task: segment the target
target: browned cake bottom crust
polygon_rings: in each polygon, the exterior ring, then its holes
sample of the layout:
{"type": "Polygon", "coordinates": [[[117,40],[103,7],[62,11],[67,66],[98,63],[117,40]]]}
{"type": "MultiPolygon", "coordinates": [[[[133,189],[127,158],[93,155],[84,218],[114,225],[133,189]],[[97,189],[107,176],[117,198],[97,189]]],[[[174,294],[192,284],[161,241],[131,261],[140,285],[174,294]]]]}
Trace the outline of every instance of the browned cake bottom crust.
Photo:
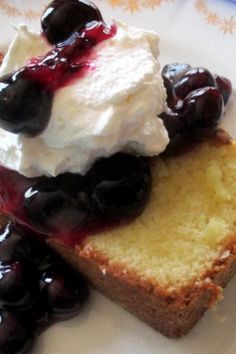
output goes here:
{"type": "MultiPolygon", "coordinates": [[[[172,338],[176,338],[187,334],[197,321],[203,316],[204,312],[222,297],[222,290],[236,271],[236,235],[222,247],[221,256],[215,261],[210,269],[203,274],[200,274],[197,280],[193,281],[186,286],[175,290],[171,292],[150,280],[142,278],[134,272],[127,271],[126,266],[122,264],[111,265],[106,257],[97,251],[82,245],[78,245],[73,249],[59,242],[59,240],[50,240],[49,244],[61,254],[63,258],[86,277],[90,284],[107,296],[121,305],[135,316],[166,336],[172,338]]],[[[227,144],[231,144],[231,139],[225,131],[219,130],[214,139],[214,143],[218,145],[227,144]]]]}
{"type": "Polygon", "coordinates": [[[170,294],[169,292],[148,280],[139,279],[140,277],[133,273],[127,273],[124,266],[110,266],[108,260],[97,252],[81,247],[77,246],[73,249],[65,246],[57,241],[51,240],[50,244],[54,248],[76,269],[81,272],[94,287],[113,300],[117,302],[138,318],[146,323],[166,336],[172,338],[176,338],[187,334],[208,308],[222,297],[222,290],[236,271],[236,238],[232,238],[231,242],[226,245],[222,253],[230,251],[229,257],[217,259],[211,269],[201,276],[198,281],[193,283],[170,294]]]}

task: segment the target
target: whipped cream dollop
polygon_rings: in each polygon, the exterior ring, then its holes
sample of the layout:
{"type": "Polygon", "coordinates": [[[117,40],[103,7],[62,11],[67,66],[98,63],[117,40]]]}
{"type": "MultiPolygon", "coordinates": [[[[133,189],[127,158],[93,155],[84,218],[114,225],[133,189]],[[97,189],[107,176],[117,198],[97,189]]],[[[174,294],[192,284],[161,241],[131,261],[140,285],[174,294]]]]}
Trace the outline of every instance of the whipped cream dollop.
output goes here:
{"type": "MultiPolygon", "coordinates": [[[[166,109],[166,94],[160,71],[160,65],[158,61],[158,50],[159,38],[155,33],[131,27],[123,23],[116,22],[117,32],[113,37],[102,42],[95,46],[90,60],[93,70],[89,70],[84,76],[55,92],[50,120],[46,129],[38,136],[31,139],[20,134],[15,135],[0,128],[0,160],[2,165],[28,177],[34,177],[43,175],[54,176],[64,172],[85,173],[95,160],[101,157],[107,157],[117,152],[122,151],[145,156],[152,156],[157,155],[164,151],[169,141],[168,134],[161,120],[157,116],[166,109]]],[[[31,57],[44,55],[51,48],[40,34],[29,30],[25,25],[20,25],[5,57],[0,70],[0,76],[18,69],[25,65],[31,57]]]]}

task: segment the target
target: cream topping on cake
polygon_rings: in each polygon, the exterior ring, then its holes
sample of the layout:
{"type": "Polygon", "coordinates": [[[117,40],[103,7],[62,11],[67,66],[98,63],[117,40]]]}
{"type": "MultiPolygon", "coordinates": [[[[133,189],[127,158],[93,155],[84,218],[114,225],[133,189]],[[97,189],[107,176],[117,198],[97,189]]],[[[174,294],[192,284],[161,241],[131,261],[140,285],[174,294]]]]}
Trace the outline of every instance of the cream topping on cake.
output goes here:
{"type": "MultiPolygon", "coordinates": [[[[31,177],[43,175],[54,176],[64,172],[85,173],[97,158],[109,156],[119,151],[124,151],[139,155],[150,156],[158,155],[165,149],[169,141],[168,134],[161,120],[157,116],[166,109],[166,94],[163,84],[158,59],[159,51],[158,47],[159,39],[155,33],[131,27],[123,23],[116,22],[117,32],[115,36],[95,46],[89,60],[93,69],[88,71],[85,76],[58,90],[54,96],[53,105],[49,124],[42,134],[34,138],[29,138],[22,135],[15,135],[0,128],[0,156],[1,164],[26,176],[31,177]]],[[[43,55],[51,48],[39,33],[29,31],[25,25],[20,25],[3,62],[0,75],[19,69],[27,63],[31,57],[43,55]]]]}

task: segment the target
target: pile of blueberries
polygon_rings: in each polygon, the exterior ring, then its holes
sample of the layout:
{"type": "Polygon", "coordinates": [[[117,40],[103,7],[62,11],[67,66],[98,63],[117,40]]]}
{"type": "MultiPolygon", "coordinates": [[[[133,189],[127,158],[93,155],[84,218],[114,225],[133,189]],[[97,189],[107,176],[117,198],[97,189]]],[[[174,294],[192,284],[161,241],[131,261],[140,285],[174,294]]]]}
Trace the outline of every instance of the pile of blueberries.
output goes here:
{"type": "MultiPolygon", "coordinates": [[[[55,320],[62,320],[78,313],[88,296],[88,288],[83,278],[69,267],[46,245],[42,235],[33,234],[19,226],[9,222],[0,234],[0,354],[26,353],[33,343],[35,336],[46,326],[55,320]]],[[[85,176],[67,173],[54,178],[41,177],[33,186],[26,191],[24,206],[35,229],[45,233],[69,232],[76,228],[79,236],[79,228],[94,218],[100,218],[123,219],[135,216],[143,210],[151,191],[151,177],[149,164],[143,159],[125,154],[119,153],[109,158],[103,158],[96,162],[85,176]]]]}
{"type": "Polygon", "coordinates": [[[221,123],[225,107],[228,102],[232,92],[232,84],[227,78],[217,75],[213,75],[207,69],[199,67],[192,67],[187,64],[172,63],[165,66],[162,71],[162,76],[167,92],[167,99],[168,111],[160,115],[162,119],[170,137],[170,143],[167,149],[166,153],[175,153],[181,150],[182,147],[185,147],[194,142],[206,139],[213,135],[221,123]]]}
{"type": "MultiPolygon", "coordinates": [[[[88,288],[82,276],[75,272],[68,266],[43,242],[29,231],[21,229],[10,221],[1,231],[0,236],[0,354],[26,353],[31,347],[37,334],[54,321],[65,319],[77,314],[88,297],[88,288]]],[[[95,163],[85,176],[66,173],[55,178],[41,177],[25,193],[23,207],[35,229],[47,233],[54,233],[76,229],[95,218],[106,217],[114,219],[132,217],[143,210],[151,190],[151,176],[149,164],[144,159],[120,153],[109,158],[100,160],[95,163]]],[[[40,82],[34,82],[25,76],[24,70],[19,70],[0,79],[1,84],[0,95],[0,127],[16,134],[20,133],[32,137],[37,135],[44,130],[48,123],[52,105],[53,93],[40,82]]],[[[94,21],[103,22],[100,11],[91,3],[85,0],[55,0],[47,8],[42,17],[42,31],[49,42],[59,48],[68,47],[70,43],[60,44],[72,35],[94,21]]]]}
{"type": "Polygon", "coordinates": [[[29,219],[35,230],[47,234],[69,233],[76,229],[78,231],[83,227],[89,224],[91,225],[99,221],[109,222],[131,219],[141,213],[146,205],[150,195],[152,182],[151,173],[149,164],[145,159],[123,153],[119,153],[107,158],[102,158],[95,162],[85,176],[69,173],[62,174],[55,177],[40,177],[37,182],[26,191],[24,197],[24,208],[29,219]]]}
{"type": "Polygon", "coordinates": [[[14,226],[12,222],[8,222],[6,226],[1,229],[0,238],[0,354],[22,354],[28,352],[32,345],[37,334],[54,321],[62,320],[70,318],[78,313],[88,298],[89,292],[87,285],[81,275],[74,271],[68,266],[44,243],[35,236],[28,233],[22,233],[14,226]]]}
{"type": "Polygon", "coordinates": [[[37,136],[47,127],[50,117],[53,99],[53,92],[67,76],[71,74],[80,67],[76,69],[75,65],[70,65],[69,57],[73,57],[84,53],[95,44],[93,40],[79,36],[79,31],[95,24],[103,24],[102,15],[96,6],[88,0],[56,0],[48,5],[43,14],[41,23],[42,27],[42,33],[48,42],[54,46],[49,55],[42,59],[42,62],[27,66],[15,72],[6,75],[0,79],[0,126],[4,129],[16,134],[24,134],[30,137],[37,136]]]}
{"type": "MultiPolygon", "coordinates": [[[[9,222],[0,232],[0,354],[25,354],[33,343],[35,336],[53,321],[71,317],[79,311],[88,297],[88,288],[83,278],[68,266],[36,236],[27,231],[22,232],[15,224],[9,222]]],[[[144,208],[150,195],[152,178],[149,163],[144,159],[123,153],[119,153],[107,158],[102,158],[94,164],[85,176],[66,173],[53,178],[41,177],[25,192],[23,207],[36,230],[45,233],[54,233],[77,229],[97,218],[125,219],[138,215],[144,208]]],[[[232,91],[231,83],[226,78],[214,75],[204,68],[193,68],[186,64],[170,64],[163,68],[162,75],[167,92],[168,110],[160,116],[170,136],[170,143],[167,150],[173,153],[182,143],[202,140],[214,134],[222,119],[223,113],[232,91]]],[[[47,126],[50,116],[53,94],[39,82],[31,82],[21,70],[0,79],[0,127],[17,134],[21,133],[32,137],[40,133],[47,126]]],[[[54,0],[47,8],[42,17],[42,31],[49,42],[59,48],[71,36],[93,22],[103,22],[100,11],[92,4],[85,0],[54,0]]]]}
{"type": "MultiPolygon", "coordinates": [[[[80,227],[95,218],[102,218],[123,219],[138,215],[144,209],[151,190],[151,174],[149,164],[142,158],[122,153],[118,153],[110,157],[101,159],[96,162],[84,177],[74,174],[64,174],[54,178],[42,178],[25,193],[25,201],[24,206],[31,221],[35,226],[39,224],[44,232],[55,232],[57,227],[61,229],[80,227]],[[59,220],[67,220],[67,224],[63,224],[59,220]]],[[[232,92],[232,86],[229,80],[221,76],[213,75],[205,68],[193,68],[187,64],[170,64],[163,68],[162,75],[167,92],[167,102],[168,108],[167,112],[161,114],[161,118],[169,134],[170,142],[165,153],[174,154],[197,142],[211,137],[216,131],[222,119],[225,108],[232,92]]]]}
{"type": "MultiPolygon", "coordinates": [[[[50,56],[35,66],[31,72],[39,72],[34,79],[28,74],[27,67],[5,76],[0,79],[0,127],[15,133],[21,133],[31,137],[40,134],[46,127],[50,118],[53,96],[53,90],[44,82],[40,76],[50,76],[49,73],[58,70],[56,76],[64,74],[63,65],[67,65],[71,54],[71,46],[73,54],[81,50],[84,51],[95,44],[87,42],[81,45],[81,37],[77,43],[74,39],[81,29],[91,28],[92,24],[104,23],[101,13],[96,6],[86,0],[53,0],[43,13],[41,21],[42,32],[48,41],[54,46],[50,56]]],[[[230,81],[223,77],[213,75],[207,70],[203,68],[193,68],[187,64],[170,64],[163,68],[162,74],[167,92],[167,101],[170,111],[161,115],[172,141],[180,137],[183,141],[186,137],[200,139],[204,138],[217,129],[222,117],[224,107],[227,103],[232,91],[232,87],[230,81]]],[[[70,65],[66,69],[66,75],[73,69],[70,65]]],[[[53,82],[57,80],[49,79],[53,82]]]]}

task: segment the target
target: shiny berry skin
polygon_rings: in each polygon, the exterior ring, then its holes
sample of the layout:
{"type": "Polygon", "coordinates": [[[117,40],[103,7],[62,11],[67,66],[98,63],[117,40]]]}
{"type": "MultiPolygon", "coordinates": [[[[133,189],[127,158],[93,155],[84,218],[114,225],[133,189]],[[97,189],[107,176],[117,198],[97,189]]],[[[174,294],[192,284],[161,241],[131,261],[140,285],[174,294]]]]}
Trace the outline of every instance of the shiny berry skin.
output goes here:
{"type": "Polygon", "coordinates": [[[162,75],[164,79],[167,78],[170,82],[175,83],[180,80],[187,71],[191,69],[191,67],[189,64],[175,63],[171,63],[173,64],[168,64],[163,67],[162,71],[162,75]]]}
{"type": "Polygon", "coordinates": [[[0,313],[0,354],[24,354],[28,352],[32,345],[34,340],[33,327],[31,323],[27,321],[27,315],[21,316],[21,318],[18,317],[17,314],[11,311],[1,310],[0,313]]]}
{"type": "Polygon", "coordinates": [[[182,99],[186,97],[189,93],[197,89],[207,87],[215,87],[216,84],[214,79],[210,72],[206,69],[202,68],[193,68],[184,73],[184,74],[173,86],[173,88],[177,97],[182,99]]]}
{"type": "Polygon", "coordinates": [[[179,82],[179,80],[181,80],[185,73],[191,69],[191,66],[187,64],[174,63],[172,64],[168,64],[163,67],[162,72],[162,76],[165,88],[166,88],[167,94],[167,104],[171,109],[175,109],[175,106],[178,104],[179,98],[176,94],[175,90],[174,89],[174,84],[179,82]]]}
{"type": "MultiPolygon", "coordinates": [[[[38,235],[20,225],[16,225],[9,221],[4,228],[2,228],[0,236],[0,353],[7,354],[19,354],[28,353],[36,334],[38,334],[56,320],[61,320],[69,318],[77,314],[81,309],[88,297],[89,291],[84,279],[80,275],[63,263],[62,259],[52,250],[45,243],[38,235]]],[[[76,195],[75,187],[78,181],[64,175],[63,181],[72,182],[67,185],[67,190],[76,195]]]]}
{"type": "Polygon", "coordinates": [[[166,113],[162,113],[160,116],[167,130],[171,140],[176,139],[172,141],[168,149],[172,152],[174,149],[178,150],[178,146],[181,148],[187,144],[181,140],[187,140],[186,143],[188,143],[192,140],[202,140],[211,136],[215,132],[222,120],[224,105],[222,95],[218,89],[211,87],[207,87],[199,89],[190,92],[179,106],[176,112],[171,111],[166,113]]]}
{"type": "Polygon", "coordinates": [[[2,263],[0,266],[0,306],[5,308],[9,307],[13,308],[26,309],[30,307],[38,295],[39,291],[38,284],[38,275],[36,271],[30,267],[25,266],[19,262],[16,262],[7,264],[2,263]]]}
{"type": "Polygon", "coordinates": [[[89,291],[87,285],[82,277],[71,269],[66,266],[61,264],[56,264],[58,265],[53,265],[43,272],[41,279],[41,301],[44,305],[44,307],[50,315],[55,319],[64,319],[69,318],[77,314],[83,306],[87,299],[89,295],[89,291]]]}
{"type": "Polygon", "coordinates": [[[96,6],[91,2],[87,0],[56,0],[51,3],[47,7],[42,16],[41,22],[42,30],[48,41],[52,44],[57,44],[63,42],[69,38],[74,32],[79,31],[94,21],[98,22],[103,21],[102,15],[96,6]]]}
{"type": "Polygon", "coordinates": [[[217,75],[215,76],[216,84],[222,95],[224,100],[224,104],[226,105],[227,104],[232,93],[232,84],[230,80],[222,76],[217,75]]]}
{"type": "Polygon", "coordinates": [[[193,141],[202,140],[211,136],[216,130],[221,122],[224,111],[224,107],[227,103],[232,92],[232,87],[231,82],[227,79],[217,75],[213,76],[207,69],[201,68],[192,68],[186,64],[179,64],[175,63],[164,66],[162,73],[163,79],[167,92],[167,104],[169,109],[160,115],[171,139],[167,149],[171,154],[175,152],[174,150],[185,150],[187,145],[191,145],[193,141]]]}
{"type": "Polygon", "coordinates": [[[48,249],[45,243],[38,239],[37,235],[32,235],[32,232],[28,231],[24,231],[24,234],[15,228],[13,222],[9,221],[2,229],[0,235],[0,263],[7,263],[14,262],[18,261],[23,263],[30,267],[35,267],[39,269],[43,269],[56,262],[58,258],[54,252],[48,249]]]}
{"type": "Polygon", "coordinates": [[[37,135],[45,129],[48,123],[50,117],[52,104],[52,94],[41,86],[42,85],[24,77],[24,70],[22,70],[17,72],[9,74],[1,78],[0,79],[0,127],[13,133],[18,134],[20,133],[29,136],[33,136],[37,135]]]}
{"type": "Polygon", "coordinates": [[[37,230],[47,233],[64,232],[71,231],[83,225],[87,219],[90,213],[87,198],[87,193],[84,178],[80,175],[66,173],[53,178],[41,177],[36,184],[26,191],[25,195],[24,206],[26,213],[37,230]]]}
{"type": "Polygon", "coordinates": [[[150,195],[151,185],[151,177],[150,168],[146,162],[141,158],[126,154],[118,153],[108,158],[103,158],[94,163],[87,175],[90,192],[91,201],[96,211],[97,212],[109,217],[120,220],[138,215],[144,208],[150,195]]]}
{"type": "Polygon", "coordinates": [[[167,77],[163,77],[163,82],[166,89],[167,97],[167,105],[169,108],[174,110],[176,106],[177,105],[179,100],[175,93],[172,81],[168,78],[167,77]]]}
{"type": "Polygon", "coordinates": [[[163,113],[159,116],[162,120],[167,131],[168,131],[168,135],[170,139],[174,138],[180,131],[184,130],[184,122],[180,119],[180,115],[179,114],[172,111],[171,111],[167,113],[165,112],[163,113]]]}
{"type": "Polygon", "coordinates": [[[22,236],[22,234],[15,229],[12,222],[8,222],[1,230],[0,235],[0,262],[5,262],[20,261],[24,259],[27,261],[30,253],[30,248],[29,246],[22,236]]]}
{"type": "Polygon", "coordinates": [[[188,96],[184,99],[183,106],[180,113],[180,119],[181,123],[184,123],[184,130],[189,130],[190,134],[195,137],[201,139],[212,134],[217,128],[222,120],[224,105],[222,96],[219,90],[215,88],[211,87],[205,87],[191,92],[188,96]]]}

